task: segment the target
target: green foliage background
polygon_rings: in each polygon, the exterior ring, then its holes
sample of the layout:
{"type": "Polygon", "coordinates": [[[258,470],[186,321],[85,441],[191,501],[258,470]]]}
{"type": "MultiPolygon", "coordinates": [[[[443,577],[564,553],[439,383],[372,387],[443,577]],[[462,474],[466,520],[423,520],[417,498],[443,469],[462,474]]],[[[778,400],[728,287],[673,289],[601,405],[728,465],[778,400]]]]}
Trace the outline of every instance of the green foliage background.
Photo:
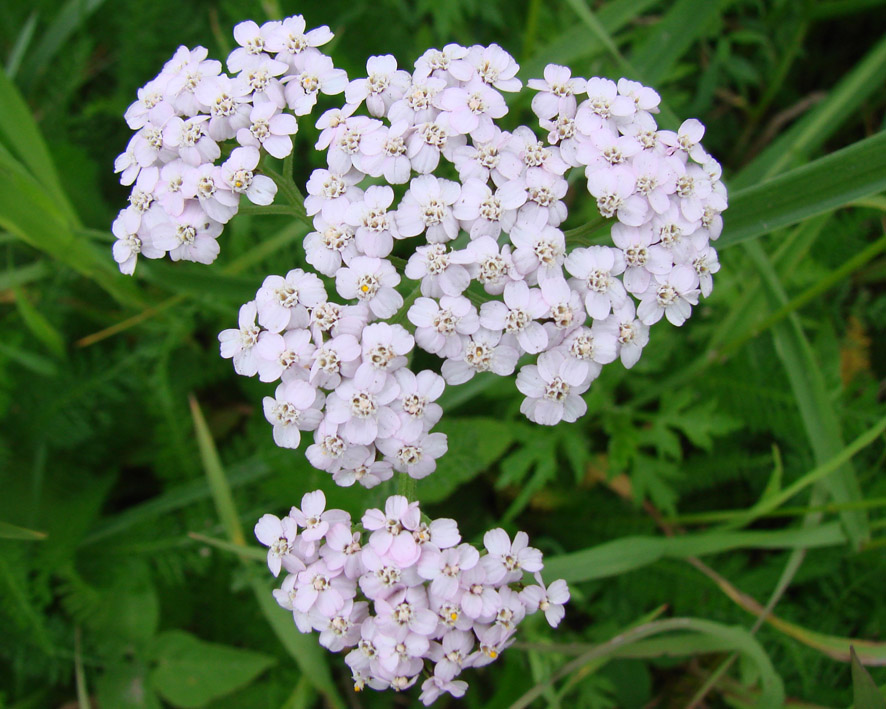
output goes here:
{"type": "MultiPolygon", "coordinates": [[[[451,449],[435,475],[417,485],[417,496],[430,516],[456,516],[465,537],[477,539],[487,527],[525,529],[573,589],[566,620],[555,633],[539,622],[526,622],[517,645],[492,667],[468,673],[470,707],[548,706],[579,707],[776,706],[845,706],[853,700],[848,645],[852,641],[865,665],[886,665],[886,618],[884,396],[886,325],[886,140],[883,132],[886,101],[886,3],[875,0],[611,0],[316,1],[37,0],[0,6],[0,313],[0,707],[214,707],[407,706],[414,698],[351,692],[343,663],[300,635],[269,596],[270,581],[249,531],[261,513],[282,513],[317,486],[355,515],[393,492],[343,490],[309,467],[301,454],[275,448],[259,403],[270,387],[238,376],[218,355],[217,332],[234,324],[238,305],[251,297],[265,275],[301,265],[303,225],[281,216],[241,215],[227,227],[216,266],[140,262],[134,281],[118,275],[111,259],[109,225],[126,198],[111,169],[130,136],[121,114],[179,44],[204,45],[219,59],[233,47],[229,29],[239,21],[304,13],[309,27],[328,23],[337,35],[331,54],[351,76],[359,76],[369,55],[391,53],[406,67],[429,46],[498,42],[520,59],[522,78],[538,76],[547,62],[567,63],[580,75],[627,76],[655,85],[667,106],[662,123],[696,115],[707,125],[704,146],[722,161],[731,197],[714,291],[682,329],[659,323],[639,364],[631,372],[608,366],[587,395],[589,414],[577,423],[544,430],[522,419],[514,383],[481,377],[446,394],[444,423],[451,449]],[[754,624],[753,601],[777,600],[774,623],[754,624]]],[[[297,184],[323,159],[311,149],[316,130],[303,119],[296,147],[297,184]]],[[[589,221],[593,202],[580,190],[570,194],[570,229],[589,221]]],[[[531,123],[528,95],[513,101],[509,121],[531,123]]],[[[857,707],[878,705],[869,686],[857,694],[857,707]]]]}

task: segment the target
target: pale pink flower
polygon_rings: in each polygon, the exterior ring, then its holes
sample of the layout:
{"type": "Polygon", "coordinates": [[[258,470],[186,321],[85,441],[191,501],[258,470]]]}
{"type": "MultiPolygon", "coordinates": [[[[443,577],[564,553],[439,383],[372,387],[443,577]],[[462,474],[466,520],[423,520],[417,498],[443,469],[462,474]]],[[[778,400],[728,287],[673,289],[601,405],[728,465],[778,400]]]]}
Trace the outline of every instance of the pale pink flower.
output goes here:
{"type": "Polygon", "coordinates": [[[288,555],[292,554],[297,534],[297,526],[295,520],[287,516],[282,519],[270,514],[265,514],[259,519],[254,528],[255,535],[262,544],[269,547],[267,561],[269,569],[276,578],[279,574],[282,566],[282,559],[288,555]]]}
{"type": "Polygon", "coordinates": [[[281,113],[275,104],[269,101],[257,104],[250,112],[250,124],[246,127],[239,129],[236,136],[239,144],[243,146],[262,147],[273,157],[281,159],[290,154],[292,150],[292,136],[298,132],[298,125],[295,117],[287,113],[281,113]]]}
{"type": "Polygon", "coordinates": [[[431,297],[452,296],[459,296],[467,289],[471,279],[467,269],[453,261],[452,255],[443,244],[436,243],[418,247],[407,263],[404,272],[407,278],[421,281],[421,292],[423,296],[431,297]]]}
{"type": "Polygon", "coordinates": [[[343,298],[351,299],[355,298],[367,304],[374,315],[383,319],[390,318],[403,305],[403,298],[394,288],[401,280],[394,266],[386,260],[364,256],[359,256],[352,259],[348,267],[340,269],[336,275],[336,289],[343,298]]]}
{"type": "Polygon", "coordinates": [[[333,34],[326,25],[305,32],[306,23],[301,15],[295,15],[284,19],[281,23],[275,24],[267,34],[265,44],[265,51],[276,53],[276,59],[285,62],[298,73],[303,69],[306,57],[320,53],[316,48],[327,43],[333,38],[333,34]]]}
{"type": "Polygon", "coordinates": [[[454,239],[458,232],[458,223],[452,212],[452,206],[460,196],[461,188],[459,184],[450,180],[440,179],[432,175],[423,175],[412,179],[409,189],[398,207],[396,221],[400,234],[405,237],[414,236],[425,232],[428,243],[441,243],[454,239]]]}
{"type": "Polygon", "coordinates": [[[538,585],[529,586],[519,593],[529,612],[542,611],[551,627],[557,627],[565,615],[564,604],[571,598],[566,582],[562,579],[554,581],[546,589],[539,573],[535,573],[535,577],[538,585]]]}
{"type": "Polygon", "coordinates": [[[623,253],[619,250],[603,246],[593,246],[586,248],[574,249],[566,260],[565,265],[567,271],[578,279],[578,284],[584,294],[585,307],[590,317],[596,320],[605,319],[613,308],[618,308],[624,303],[627,297],[623,283],[616,277],[625,271],[625,262],[623,253]]]}
{"type": "Polygon", "coordinates": [[[234,368],[237,373],[246,376],[252,376],[256,374],[258,367],[258,359],[253,349],[258,342],[261,330],[255,323],[257,313],[256,304],[253,300],[241,306],[239,313],[239,329],[226,329],[217,336],[220,342],[220,353],[222,357],[228,359],[233,358],[234,368]]]}
{"type": "Polygon", "coordinates": [[[347,103],[359,106],[364,100],[370,114],[377,117],[381,117],[385,115],[392,104],[403,97],[410,85],[411,79],[409,73],[403,70],[398,70],[396,59],[391,55],[371,56],[366,63],[367,78],[354,80],[349,83],[345,92],[347,103]]]}
{"type": "MultiPolygon", "coordinates": [[[[474,68],[476,76],[482,81],[502,91],[511,92],[520,91],[523,82],[516,75],[520,67],[509,53],[496,44],[485,47],[477,45],[470,48],[464,61],[474,68]]],[[[456,77],[461,81],[469,81],[460,75],[456,77]]]]}
{"type": "Polygon", "coordinates": [[[250,124],[251,102],[250,104],[251,88],[244,82],[235,81],[224,75],[205,78],[196,88],[194,93],[198,101],[207,108],[211,116],[208,128],[208,135],[216,141],[222,141],[234,137],[240,128],[246,127],[250,124]]]}
{"type": "Polygon", "coordinates": [[[274,441],[279,447],[296,449],[300,443],[302,430],[312,431],[316,429],[323,417],[321,410],[325,396],[305,381],[294,380],[279,384],[273,397],[264,397],[263,406],[265,417],[272,424],[274,441]]]}
{"type": "Polygon", "coordinates": [[[528,88],[541,92],[533,96],[531,105],[533,112],[541,119],[549,119],[559,114],[575,115],[576,105],[575,95],[584,93],[587,83],[585,79],[571,76],[571,70],[567,67],[552,64],[548,64],[544,70],[544,80],[530,79],[527,83],[528,88]]]}
{"type": "Polygon", "coordinates": [[[436,470],[436,460],[444,454],[448,448],[446,435],[442,433],[422,433],[416,439],[410,436],[408,441],[401,438],[401,431],[393,437],[379,440],[376,445],[380,452],[392,463],[395,470],[408,474],[411,478],[420,479],[430,474],[436,470]]]}
{"type": "Polygon", "coordinates": [[[319,53],[312,53],[305,56],[304,64],[300,73],[287,77],[284,94],[288,105],[296,116],[305,115],[311,112],[317,101],[317,94],[334,95],[342,93],[347,85],[347,76],[345,71],[334,67],[332,60],[328,57],[319,53]]]}
{"type": "Polygon", "coordinates": [[[277,185],[271,178],[254,172],[258,164],[260,155],[258,149],[254,147],[240,147],[234,149],[227,161],[222,164],[221,173],[224,184],[230,188],[235,195],[244,194],[253,203],[259,205],[267,205],[272,203],[277,191],[277,185]]]}
{"type": "Polygon", "coordinates": [[[523,367],[517,377],[517,388],[527,397],[521,404],[521,412],[531,420],[542,425],[554,426],[561,421],[574,422],[586,412],[587,406],[581,396],[587,388],[585,377],[580,370],[570,365],[569,359],[557,350],[541,353],[536,364],[523,367]]]}
{"type": "Polygon", "coordinates": [[[378,437],[386,438],[394,434],[399,428],[399,420],[396,413],[389,406],[399,393],[399,387],[392,376],[376,377],[367,370],[358,370],[354,378],[343,380],[328,398],[326,404],[326,419],[330,422],[339,425],[339,432],[348,443],[355,445],[372,445],[378,437]]]}
{"type": "Polygon", "coordinates": [[[493,301],[484,303],[480,309],[480,326],[491,331],[502,331],[515,337],[523,351],[532,354],[540,352],[548,346],[548,337],[544,327],[537,321],[548,313],[549,308],[538,289],[530,289],[525,281],[515,281],[506,285],[503,296],[505,302],[493,301]]]}
{"type": "Polygon", "coordinates": [[[691,314],[691,306],[697,304],[699,292],[698,285],[698,276],[693,268],[689,266],[678,265],[666,275],[657,275],[647,290],[641,296],[641,301],[637,310],[638,317],[645,325],[652,325],[664,315],[672,324],[680,327],[691,314]]]}
{"type": "Polygon", "coordinates": [[[459,358],[446,359],[442,367],[442,374],[449,385],[455,385],[463,383],[471,379],[475,373],[490,371],[501,376],[508,376],[513,372],[520,354],[518,349],[511,344],[509,339],[503,339],[501,331],[493,331],[480,327],[468,340],[459,358]]]}
{"type": "Polygon", "coordinates": [[[416,326],[415,341],[425,351],[447,358],[456,357],[463,353],[467,338],[479,328],[479,317],[475,306],[466,298],[462,296],[455,297],[443,296],[439,303],[431,298],[419,297],[408,311],[408,319],[416,326]]]}

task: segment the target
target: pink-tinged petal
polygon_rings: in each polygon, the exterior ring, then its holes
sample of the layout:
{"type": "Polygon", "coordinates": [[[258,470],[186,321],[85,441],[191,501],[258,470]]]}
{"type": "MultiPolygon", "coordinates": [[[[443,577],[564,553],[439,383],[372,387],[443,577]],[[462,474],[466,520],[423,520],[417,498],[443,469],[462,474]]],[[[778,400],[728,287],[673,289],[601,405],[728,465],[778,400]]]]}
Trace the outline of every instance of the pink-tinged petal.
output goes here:
{"type": "Polygon", "coordinates": [[[256,524],[254,528],[255,537],[265,546],[269,546],[278,540],[283,534],[283,528],[280,519],[273,515],[269,514],[264,514],[256,524]]]}
{"type": "Polygon", "coordinates": [[[388,552],[388,556],[401,568],[406,568],[416,563],[421,555],[421,547],[415,543],[415,541],[411,534],[407,532],[402,532],[395,537],[388,552]]]}
{"type": "Polygon", "coordinates": [[[322,490],[317,490],[305,494],[302,499],[301,504],[301,512],[307,517],[315,516],[319,517],[325,509],[326,503],[325,495],[322,490]]]}
{"type": "Polygon", "coordinates": [[[560,605],[551,605],[545,612],[545,617],[550,626],[556,628],[559,624],[565,615],[565,609],[560,605]]]}
{"type": "Polygon", "coordinates": [[[431,535],[431,540],[434,545],[441,549],[453,547],[461,541],[461,537],[455,520],[446,518],[439,518],[430,523],[429,527],[431,535]]]}
{"type": "Polygon", "coordinates": [[[293,604],[294,609],[298,610],[304,613],[308,612],[315,602],[319,594],[317,590],[311,585],[303,585],[298,588],[293,604]]]}
{"type": "Polygon", "coordinates": [[[486,532],[483,539],[484,546],[490,554],[501,556],[509,554],[511,550],[511,541],[505,530],[498,528],[486,532]]]}

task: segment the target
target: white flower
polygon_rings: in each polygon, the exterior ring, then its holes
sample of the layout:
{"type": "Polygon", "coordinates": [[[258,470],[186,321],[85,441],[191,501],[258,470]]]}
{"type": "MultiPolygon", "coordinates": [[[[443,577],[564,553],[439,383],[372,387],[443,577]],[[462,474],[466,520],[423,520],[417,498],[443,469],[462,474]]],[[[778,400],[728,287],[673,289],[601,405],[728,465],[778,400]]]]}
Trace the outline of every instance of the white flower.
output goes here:
{"type": "Polygon", "coordinates": [[[469,285],[471,279],[467,269],[451,260],[452,255],[443,244],[431,244],[418,247],[407,263],[405,270],[405,274],[409,279],[421,281],[421,294],[429,297],[454,296],[460,296],[469,285]]]}
{"type": "Polygon", "coordinates": [[[284,277],[273,275],[266,277],[256,296],[259,324],[273,332],[280,332],[285,329],[306,327],[308,323],[308,316],[306,308],[311,308],[327,300],[327,295],[322,282],[315,274],[305,272],[301,269],[292,269],[284,277]]]}
{"type": "Polygon", "coordinates": [[[548,64],[544,70],[544,80],[530,79],[527,84],[529,88],[539,91],[532,99],[532,110],[541,119],[549,119],[559,114],[575,115],[576,103],[575,95],[584,93],[587,83],[585,79],[571,76],[571,70],[567,67],[552,64],[548,64]]]}
{"type": "Polygon", "coordinates": [[[365,256],[359,256],[352,259],[348,267],[340,269],[336,274],[336,289],[341,296],[348,299],[356,298],[367,304],[374,315],[379,318],[386,319],[394,315],[403,303],[403,298],[394,288],[401,280],[393,265],[386,260],[365,256]]]}
{"type": "Polygon", "coordinates": [[[520,592],[520,597],[529,612],[542,611],[551,627],[557,627],[565,615],[565,610],[562,606],[571,598],[566,582],[562,579],[554,581],[546,589],[540,575],[536,572],[535,576],[538,586],[529,586],[520,592]]]}
{"type": "Polygon", "coordinates": [[[345,71],[334,67],[332,60],[327,56],[317,53],[307,54],[304,60],[304,65],[300,73],[287,77],[285,92],[286,101],[296,116],[309,114],[316,103],[318,92],[328,95],[340,94],[344,91],[347,84],[347,76],[345,71]]]}
{"type": "Polygon", "coordinates": [[[292,140],[290,136],[296,134],[298,130],[298,125],[295,117],[290,114],[279,112],[279,108],[273,103],[269,101],[257,105],[251,110],[249,126],[239,129],[236,136],[239,144],[243,146],[262,147],[275,158],[282,159],[292,152],[292,140]]]}
{"type": "Polygon", "coordinates": [[[414,236],[425,232],[428,243],[441,243],[454,239],[458,232],[458,222],[452,212],[452,206],[460,197],[461,187],[457,182],[438,178],[432,175],[423,175],[413,179],[407,192],[398,207],[396,219],[400,234],[405,237],[414,236]]]}
{"type": "Polygon", "coordinates": [[[233,358],[235,371],[239,374],[246,376],[252,376],[256,374],[258,369],[258,363],[254,348],[258,341],[261,330],[255,323],[257,312],[255,300],[242,305],[239,311],[239,329],[226,329],[218,335],[221,357],[228,359],[233,358]]]}
{"type": "Polygon", "coordinates": [[[222,166],[222,177],[225,185],[229,187],[235,195],[245,194],[250,201],[259,205],[267,205],[272,203],[277,191],[277,186],[271,178],[263,175],[256,175],[254,172],[260,157],[258,149],[253,147],[240,147],[233,150],[229,158],[222,166]]]}
{"type": "Polygon", "coordinates": [[[580,371],[570,365],[566,357],[558,350],[541,353],[537,365],[531,365],[521,368],[517,378],[517,387],[527,398],[521,403],[521,411],[531,420],[539,424],[553,426],[561,421],[574,422],[586,413],[587,405],[580,395],[586,391],[585,378],[580,371]]]}
{"type": "Polygon", "coordinates": [[[316,429],[323,417],[321,410],[324,400],[324,395],[305,381],[296,380],[279,384],[273,397],[264,397],[263,406],[265,417],[272,424],[274,441],[278,446],[286,448],[297,448],[300,442],[300,431],[316,429]]]}
{"type": "Polygon", "coordinates": [[[455,385],[463,383],[471,379],[475,373],[491,371],[501,376],[508,376],[513,372],[520,354],[518,349],[507,343],[513,340],[503,340],[501,331],[492,331],[481,327],[470,336],[458,358],[447,359],[442,365],[442,373],[448,384],[455,385]]]}
{"type": "Polygon", "coordinates": [[[371,56],[366,63],[367,78],[353,80],[348,85],[345,92],[346,101],[350,104],[358,105],[364,101],[370,114],[377,117],[383,117],[392,104],[403,97],[411,82],[409,73],[402,70],[397,70],[397,62],[393,55],[371,56]]]}
{"type": "Polygon", "coordinates": [[[697,304],[699,291],[698,286],[698,277],[693,267],[678,265],[666,275],[658,276],[642,296],[637,312],[639,318],[645,325],[651,325],[656,322],[664,315],[673,324],[680,327],[691,314],[691,306],[697,304]]]}

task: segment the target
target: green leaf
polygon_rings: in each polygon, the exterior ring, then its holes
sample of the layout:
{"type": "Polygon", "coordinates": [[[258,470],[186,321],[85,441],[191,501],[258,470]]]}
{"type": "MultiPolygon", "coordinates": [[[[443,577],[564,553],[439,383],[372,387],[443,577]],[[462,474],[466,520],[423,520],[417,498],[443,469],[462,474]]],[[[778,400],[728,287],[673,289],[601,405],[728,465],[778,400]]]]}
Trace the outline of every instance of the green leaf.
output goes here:
{"type": "Polygon", "coordinates": [[[886,36],[829,92],[828,97],[783,134],[766,149],[730,183],[734,190],[754,185],[807,159],[832,135],[841,127],[847,118],[857,116],[858,108],[873,94],[880,90],[886,81],[886,36]]]}
{"type": "Polygon", "coordinates": [[[329,705],[337,709],[345,709],[345,704],[339,695],[326,660],[326,654],[313,635],[300,633],[295,625],[291,614],[279,606],[268,587],[255,573],[251,575],[250,584],[263,614],[277,637],[295,661],[303,674],[317,691],[323,695],[329,705]]]}
{"type": "Polygon", "coordinates": [[[620,538],[588,549],[554,557],[545,561],[544,577],[549,580],[563,578],[568,582],[578,582],[617,575],[646,566],[664,558],[682,559],[692,556],[701,556],[745,548],[779,549],[824,547],[844,544],[847,538],[837,523],[829,523],[810,530],[803,529],[733,532],[714,532],[672,537],[633,536],[620,538]]]}
{"type": "MultiPolygon", "coordinates": [[[[631,646],[649,637],[672,631],[681,631],[672,638],[663,639],[653,648],[656,653],[662,654],[683,655],[719,651],[724,648],[732,649],[742,654],[756,671],[761,683],[760,707],[779,707],[784,705],[784,690],[783,683],[759,642],[745,629],[694,618],[673,618],[643,624],[620,632],[610,641],[594,646],[563,666],[548,679],[538,684],[511,705],[509,709],[524,709],[543,694],[548,687],[558,680],[574,673],[591,672],[613,657],[631,656],[631,646]]],[[[648,652],[650,646],[646,645],[643,650],[648,652]]]]}
{"type": "MultiPolygon", "coordinates": [[[[606,48],[600,43],[588,41],[588,29],[584,24],[575,23],[572,27],[554,38],[550,43],[541,49],[527,62],[521,64],[520,76],[525,79],[540,77],[546,65],[552,63],[563,65],[571,65],[602,53],[606,48]]],[[[608,35],[612,36],[644,13],[647,9],[655,4],[657,0],[613,0],[604,4],[596,14],[601,27],[608,35]]]]}
{"type": "Polygon", "coordinates": [[[273,657],[262,654],[219,644],[205,642],[188,633],[178,630],[170,630],[159,635],[152,646],[150,656],[157,664],[150,674],[150,684],[165,700],[174,706],[186,709],[206,706],[214,699],[221,697],[245,686],[276,662],[273,657]]]}
{"type": "Polygon", "coordinates": [[[733,0],[709,0],[700,3],[696,0],[678,0],[672,4],[662,20],[653,27],[645,42],[633,52],[632,61],[642,79],[638,79],[651,86],[656,86],[669,74],[680,57],[703,35],[710,24],[733,0]]]}
{"type": "Polygon", "coordinates": [[[424,504],[445,499],[460,485],[472,479],[485,470],[501,456],[514,440],[514,435],[510,426],[494,419],[480,418],[460,418],[441,421],[435,429],[447,435],[449,449],[445,456],[439,459],[436,472],[432,475],[418,482],[417,488],[419,498],[424,504]]]}
{"type": "Polygon", "coordinates": [[[149,685],[144,667],[139,664],[130,664],[115,664],[105,668],[96,681],[96,696],[100,707],[113,707],[117,709],[162,709],[161,702],[153,688],[149,685]]]}
{"type": "Polygon", "coordinates": [[[44,532],[24,528],[6,522],[0,521],[0,539],[8,539],[34,541],[45,539],[48,535],[44,532]]]}
{"type": "Polygon", "coordinates": [[[65,357],[65,345],[63,336],[47,319],[41,312],[34,307],[25,294],[20,288],[14,288],[16,304],[19,313],[26,326],[31,332],[36,337],[54,354],[59,357],[65,357]]]}
{"type": "Polygon", "coordinates": [[[17,89],[5,72],[0,71],[0,141],[27,169],[36,179],[41,187],[45,190],[53,207],[52,212],[59,214],[67,221],[77,224],[77,216],[70,204],[62,187],[49,151],[30,110],[17,89]]]}
{"type": "Polygon", "coordinates": [[[737,191],[731,195],[729,210],[725,213],[723,235],[717,243],[718,248],[728,247],[833,210],[846,205],[854,200],[886,190],[886,132],[883,132],[774,178],[737,191]]]}
{"type": "Polygon", "coordinates": [[[58,200],[7,153],[0,149],[0,226],[34,248],[46,253],[97,283],[121,303],[133,305],[143,305],[143,299],[132,283],[121,276],[114,264],[109,251],[101,254],[84,238],[79,238],[74,231],[75,223],[64,213],[58,200]]]}
{"type": "MultiPolygon", "coordinates": [[[[834,410],[821,370],[795,313],[772,327],[776,351],[784,367],[806,431],[807,438],[817,465],[822,466],[845,450],[840,423],[834,410]]],[[[836,470],[823,479],[822,483],[836,503],[856,502],[863,497],[851,463],[847,460],[836,470]]],[[[745,248],[761,275],[763,287],[773,309],[785,304],[788,300],[769,259],[758,243],[748,243],[745,248]]],[[[841,511],[840,517],[852,545],[857,549],[861,542],[870,537],[866,511],[857,509],[841,511]]]]}
{"type": "Polygon", "coordinates": [[[886,701],[870,675],[861,663],[853,646],[850,646],[852,683],[855,709],[886,709],[886,701]]]}
{"type": "Polygon", "coordinates": [[[233,500],[228,482],[213,440],[196,398],[191,394],[189,401],[201,458],[208,483],[213,497],[217,512],[231,542],[238,545],[245,546],[245,539],[240,521],[233,500]]]}

